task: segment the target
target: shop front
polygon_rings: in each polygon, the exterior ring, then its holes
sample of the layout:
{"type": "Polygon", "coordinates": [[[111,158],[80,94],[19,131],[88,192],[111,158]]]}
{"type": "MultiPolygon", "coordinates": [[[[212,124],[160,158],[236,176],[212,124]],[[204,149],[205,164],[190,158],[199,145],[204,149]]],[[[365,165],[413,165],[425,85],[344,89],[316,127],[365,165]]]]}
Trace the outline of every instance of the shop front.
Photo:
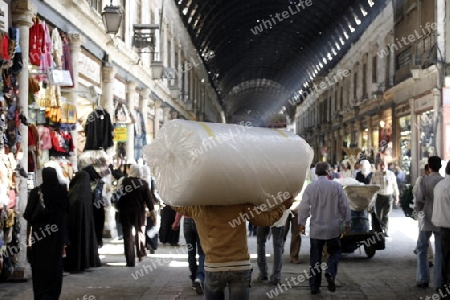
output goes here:
{"type": "Polygon", "coordinates": [[[437,135],[437,112],[434,106],[434,97],[431,93],[415,100],[415,114],[417,131],[418,151],[418,166],[421,171],[427,162],[429,157],[432,156],[438,155],[437,150],[437,143],[436,139],[437,135]]]}
{"type": "Polygon", "coordinates": [[[380,116],[379,127],[379,151],[377,156],[380,160],[384,160],[386,163],[390,163],[394,160],[393,145],[393,127],[392,112],[392,108],[382,111],[380,116]]]}
{"type": "Polygon", "coordinates": [[[114,115],[113,121],[114,127],[114,146],[115,150],[114,157],[115,166],[119,167],[124,165],[133,161],[134,160],[126,159],[130,157],[127,152],[127,143],[130,133],[126,126],[132,123],[130,111],[127,105],[126,98],[127,100],[127,87],[124,79],[117,76],[114,78],[113,91],[114,115]]]}
{"type": "Polygon", "coordinates": [[[450,161],[450,88],[444,88],[443,91],[443,98],[442,121],[442,144],[443,154],[442,156],[444,160],[449,161],[450,161]]]}
{"type": "Polygon", "coordinates": [[[409,103],[398,105],[395,109],[395,114],[397,117],[397,133],[396,135],[398,139],[397,146],[396,157],[398,157],[397,163],[401,170],[405,172],[406,178],[406,183],[411,183],[411,169],[412,157],[411,153],[412,141],[412,132],[411,128],[412,124],[411,119],[411,111],[409,103]]]}

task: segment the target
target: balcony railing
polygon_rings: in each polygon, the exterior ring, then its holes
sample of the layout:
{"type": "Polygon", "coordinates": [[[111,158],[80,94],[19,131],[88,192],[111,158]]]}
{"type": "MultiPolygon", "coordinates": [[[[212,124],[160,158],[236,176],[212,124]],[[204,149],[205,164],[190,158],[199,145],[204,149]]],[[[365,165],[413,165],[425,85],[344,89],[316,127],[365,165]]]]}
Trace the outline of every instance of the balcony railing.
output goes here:
{"type": "Polygon", "coordinates": [[[396,57],[396,65],[395,82],[396,84],[405,80],[412,76],[411,69],[425,69],[436,63],[437,58],[437,54],[436,43],[437,43],[436,32],[431,32],[431,33],[422,37],[417,41],[406,48],[396,57]]]}

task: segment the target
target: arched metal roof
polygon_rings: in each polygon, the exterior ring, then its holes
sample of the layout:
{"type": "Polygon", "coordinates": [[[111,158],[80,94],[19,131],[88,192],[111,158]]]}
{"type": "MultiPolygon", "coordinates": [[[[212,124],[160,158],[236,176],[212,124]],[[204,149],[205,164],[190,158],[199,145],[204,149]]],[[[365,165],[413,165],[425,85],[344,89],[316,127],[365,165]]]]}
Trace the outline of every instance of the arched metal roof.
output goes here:
{"type": "Polygon", "coordinates": [[[208,57],[204,61],[209,77],[229,117],[241,111],[250,111],[278,112],[283,105],[291,112],[295,110],[287,104],[289,99],[297,96],[300,89],[307,90],[310,82],[317,76],[323,75],[339,61],[354,41],[358,39],[367,27],[386,4],[387,0],[175,0],[182,18],[201,57],[208,57]]]}

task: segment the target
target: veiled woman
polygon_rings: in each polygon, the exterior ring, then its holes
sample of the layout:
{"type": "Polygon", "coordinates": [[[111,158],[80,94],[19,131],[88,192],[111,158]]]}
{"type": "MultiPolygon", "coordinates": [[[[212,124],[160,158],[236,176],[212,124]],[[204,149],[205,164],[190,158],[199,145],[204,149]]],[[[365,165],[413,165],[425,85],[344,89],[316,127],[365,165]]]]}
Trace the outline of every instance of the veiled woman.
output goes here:
{"type": "Polygon", "coordinates": [[[44,168],[42,172],[43,183],[31,191],[29,197],[27,206],[24,213],[24,217],[31,225],[31,262],[34,299],[58,299],[61,293],[63,277],[63,262],[62,257],[64,244],[66,240],[66,218],[68,211],[68,194],[67,187],[58,183],[57,173],[54,168],[44,168]],[[35,211],[39,204],[40,200],[40,194],[42,194],[44,203],[47,211],[40,220],[36,216],[35,211]]]}

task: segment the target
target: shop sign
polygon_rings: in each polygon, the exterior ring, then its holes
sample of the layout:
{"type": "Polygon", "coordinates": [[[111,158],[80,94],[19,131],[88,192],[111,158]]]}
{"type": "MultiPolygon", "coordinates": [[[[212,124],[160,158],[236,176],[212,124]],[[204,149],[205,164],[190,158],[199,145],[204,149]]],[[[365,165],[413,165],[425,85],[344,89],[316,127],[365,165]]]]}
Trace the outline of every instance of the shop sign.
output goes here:
{"type": "Polygon", "coordinates": [[[411,109],[409,103],[405,103],[403,104],[397,105],[395,108],[395,114],[396,116],[400,116],[410,114],[411,109]]]}
{"type": "Polygon", "coordinates": [[[429,94],[423,97],[419,98],[415,100],[415,113],[427,110],[432,109],[433,105],[433,94],[429,94]]]}
{"type": "Polygon", "coordinates": [[[127,141],[127,128],[125,127],[116,127],[114,130],[114,141],[120,142],[124,142],[127,141]]]}
{"type": "Polygon", "coordinates": [[[87,53],[84,50],[80,53],[79,58],[79,63],[78,68],[80,75],[81,76],[95,85],[100,86],[101,84],[101,64],[99,61],[95,60],[87,53]]]}
{"type": "Polygon", "coordinates": [[[113,95],[118,98],[122,100],[126,100],[126,85],[120,80],[116,78],[114,78],[113,91],[113,95]]]}
{"type": "Polygon", "coordinates": [[[4,0],[0,0],[0,31],[4,33],[8,33],[9,15],[9,4],[7,4],[4,0]]]}

